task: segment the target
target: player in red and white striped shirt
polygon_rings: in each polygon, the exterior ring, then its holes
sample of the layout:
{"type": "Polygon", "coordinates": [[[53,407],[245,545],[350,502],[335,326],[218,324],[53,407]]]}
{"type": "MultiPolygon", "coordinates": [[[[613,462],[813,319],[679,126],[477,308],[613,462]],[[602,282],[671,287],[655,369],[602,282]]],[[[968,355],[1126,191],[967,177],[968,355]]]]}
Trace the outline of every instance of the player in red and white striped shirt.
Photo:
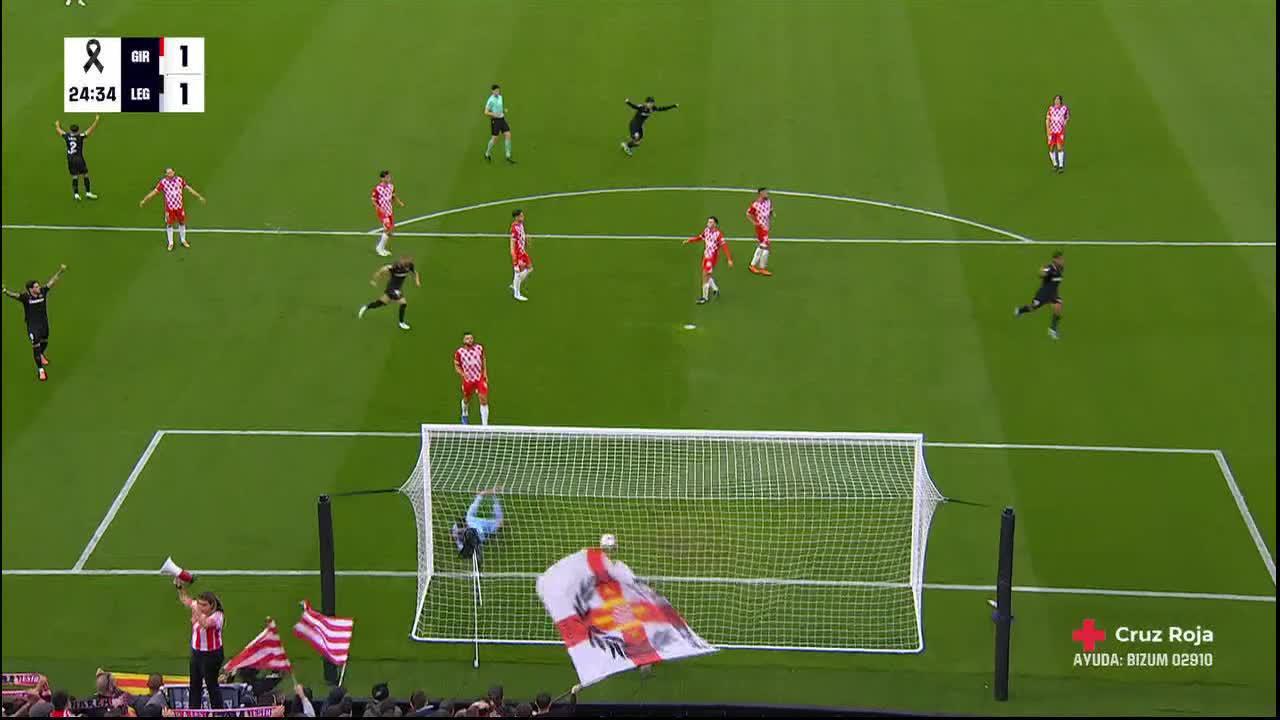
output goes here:
{"type": "Polygon", "coordinates": [[[698,235],[686,240],[683,244],[691,244],[700,241],[704,242],[704,254],[702,264],[702,276],[701,295],[696,302],[704,305],[710,298],[719,296],[719,289],[712,275],[713,270],[718,261],[719,255],[723,249],[730,268],[733,268],[733,260],[727,243],[718,225],[718,218],[709,215],[705,229],[698,235]]]}
{"type": "Polygon", "coordinates": [[[513,268],[513,281],[511,287],[515,299],[519,301],[526,301],[528,298],[521,294],[522,283],[532,271],[533,267],[527,249],[529,239],[524,227],[524,213],[520,208],[512,211],[513,222],[510,227],[510,251],[513,268]]]}
{"type": "Polygon", "coordinates": [[[1045,124],[1051,163],[1056,172],[1061,173],[1065,171],[1064,152],[1065,133],[1070,116],[1070,112],[1061,95],[1056,95],[1046,114],[1045,124]]]}
{"type": "Polygon", "coordinates": [[[766,188],[760,187],[756,198],[745,212],[754,225],[758,245],[749,269],[752,273],[771,277],[772,272],[766,269],[770,250],[770,229],[774,213],[772,203],[766,188]]]}
{"type": "Polygon", "coordinates": [[[378,255],[386,257],[392,254],[386,246],[394,231],[393,202],[401,207],[406,206],[396,192],[394,184],[389,170],[382,170],[379,175],[380,181],[371,191],[370,198],[378,219],[383,229],[375,249],[378,255]]]}
{"type": "Polygon", "coordinates": [[[224,615],[220,600],[213,592],[203,592],[194,600],[178,580],[180,603],[190,609],[192,630],[191,637],[191,657],[189,669],[189,689],[190,707],[199,708],[203,690],[207,686],[212,707],[224,708],[218,676],[224,659],[222,638],[224,615]]]}
{"type": "Polygon", "coordinates": [[[180,241],[183,247],[190,248],[186,240],[186,217],[183,203],[185,190],[198,198],[202,204],[206,203],[206,198],[188,184],[183,177],[176,175],[174,168],[165,168],[165,174],[156,185],[139,203],[139,207],[143,207],[150,199],[163,192],[165,200],[165,220],[167,240],[167,250],[172,251],[174,247],[173,234],[173,226],[178,225],[180,241]]]}
{"type": "Polygon", "coordinates": [[[463,344],[454,352],[454,367],[461,380],[461,424],[469,424],[469,401],[473,393],[478,395],[481,412],[482,425],[487,425],[489,416],[487,374],[487,362],[483,346],[475,342],[473,334],[465,333],[463,337],[463,344]]]}

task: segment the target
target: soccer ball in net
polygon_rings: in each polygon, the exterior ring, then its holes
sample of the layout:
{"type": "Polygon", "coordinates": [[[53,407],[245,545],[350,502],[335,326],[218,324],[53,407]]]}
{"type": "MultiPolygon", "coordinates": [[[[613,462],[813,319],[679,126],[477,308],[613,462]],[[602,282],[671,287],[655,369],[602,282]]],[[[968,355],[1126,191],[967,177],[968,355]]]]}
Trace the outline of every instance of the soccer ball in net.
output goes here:
{"type": "Polygon", "coordinates": [[[617,540],[614,534],[606,533],[601,536],[600,541],[600,547],[605,550],[613,550],[616,546],[617,540]]]}

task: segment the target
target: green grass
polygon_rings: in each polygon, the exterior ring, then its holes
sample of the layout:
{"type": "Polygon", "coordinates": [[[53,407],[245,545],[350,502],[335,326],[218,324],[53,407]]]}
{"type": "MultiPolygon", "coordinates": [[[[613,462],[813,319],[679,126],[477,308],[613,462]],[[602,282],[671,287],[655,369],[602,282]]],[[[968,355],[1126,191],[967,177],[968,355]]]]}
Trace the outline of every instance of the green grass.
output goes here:
{"type": "MultiPolygon", "coordinates": [[[[764,2],[91,2],[3,4],[3,223],[158,226],[159,209],[135,204],[171,163],[210,199],[189,209],[192,228],[370,230],[368,196],[378,169],[392,168],[409,217],[510,197],[597,188],[683,185],[774,188],[884,200],[975,220],[1041,240],[1274,241],[1275,7],[1268,3],[764,2]],[[71,205],[53,120],[89,122],[61,114],[61,36],[204,35],[208,42],[207,113],[194,116],[107,115],[86,149],[100,201],[71,205]],[[503,82],[520,165],[484,165],[483,99],[490,82],[503,82]],[[1044,105],[1060,91],[1073,107],[1065,176],[1049,174],[1041,134],[1044,105]],[[629,116],[620,100],[652,93],[681,109],[654,117],[634,159],[617,150],[629,116]]],[[[369,237],[192,233],[193,251],[165,254],[160,234],[3,230],[0,247],[7,286],[70,265],[52,305],[51,382],[36,384],[17,306],[3,314],[3,568],[71,568],[156,429],[279,428],[414,431],[420,422],[453,422],[457,392],[449,355],[466,329],[489,348],[494,422],[508,424],[924,432],[930,440],[1217,448],[1226,454],[1270,554],[1275,557],[1275,247],[1068,246],[1062,342],[1048,341],[1044,313],[1014,322],[1008,310],[1028,298],[1051,245],[776,245],[769,280],[744,272],[751,244],[735,244],[737,269],[720,268],[721,302],[695,308],[697,251],[668,240],[536,239],[539,233],[690,235],[714,212],[733,236],[747,235],[746,194],[651,192],[525,202],[537,268],[518,307],[503,291],[509,272],[502,238],[401,238],[394,245],[417,256],[425,288],[409,290],[411,333],[399,333],[388,309],[354,320],[376,264],[369,237]]],[[[731,651],[592,687],[587,698],[833,704],[988,714],[1276,714],[1274,602],[1017,593],[1011,702],[990,701],[992,627],[984,593],[939,589],[925,592],[926,652],[903,657],[731,651]],[[1075,669],[1070,631],[1090,616],[1105,628],[1203,625],[1215,631],[1213,668],[1075,669]]],[[[937,512],[926,577],[936,584],[991,584],[1000,507],[1018,509],[1018,585],[1276,595],[1212,457],[931,448],[930,473],[953,502],[937,512]]],[[[315,495],[399,485],[417,460],[413,438],[322,439],[165,437],[86,567],[151,568],[169,554],[195,568],[313,569],[316,565],[315,495]]],[[[43,671],[76,694],[88,692],[93,668],[184,671],[186,621],[161,578],[4,575],[0,659],[6,671],[43,671]]],[[[499,680],[513,697],[570,686],[573,672],[560,648],[490,647],[472,671],[469,648],[411,643],[413,578],[340,577],[338,609],[359,618],[348,685],[470,695],[499,680]]],[[[778,237],[1000,239],[978,228],[885,208],[778,196],[778,237]]],[[[414,517],[402,497],[344,497],[335,506],[340,570],[413,570],[414,517]]],[[[320,594],[314,577],[209,577],[229,606],[228,646],[248,641],[263,615],[291,618],[298,600],[320,594]]],[[[511,207],[504,204],[409,225],[405,230],[503,233],[511,207]]],[[[319,662],[289,638],[303,682],[320,682],[319,662]]]]}

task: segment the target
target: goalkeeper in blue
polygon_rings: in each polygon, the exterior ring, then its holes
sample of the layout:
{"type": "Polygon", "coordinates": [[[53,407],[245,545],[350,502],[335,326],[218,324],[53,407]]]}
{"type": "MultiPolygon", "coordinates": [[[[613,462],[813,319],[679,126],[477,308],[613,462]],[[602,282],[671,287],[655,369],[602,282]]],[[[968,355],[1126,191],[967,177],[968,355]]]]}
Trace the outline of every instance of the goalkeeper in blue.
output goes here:
{"type": "Polygon", "coordinates": [[[482,545],[494,537],[503,525],[504,515],[500,499],[497,494],[499,490],[495,488],[481,491],[475,496],[464,517],[459,519],[451,529],[450,533],[461,558],[470,559],[473,555],[482,556],[481,549],[482,545]],[[479,513],[486,496],[492,496],[492,517],[481,517],[479,513]]]}

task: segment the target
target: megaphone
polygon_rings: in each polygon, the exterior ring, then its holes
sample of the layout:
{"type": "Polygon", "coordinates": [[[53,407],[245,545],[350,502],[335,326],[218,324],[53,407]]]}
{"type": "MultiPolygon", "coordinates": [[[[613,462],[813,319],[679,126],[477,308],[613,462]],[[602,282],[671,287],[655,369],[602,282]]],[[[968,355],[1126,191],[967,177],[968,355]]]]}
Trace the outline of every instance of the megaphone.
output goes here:
{"type": "Polygon", "coordinates": [[[160,570],[161,573],[172,577],[178,582],[184,585],[189,585],[195,581],[195,576],[174,563],[171,557],[167,557],[160,570]]]}

